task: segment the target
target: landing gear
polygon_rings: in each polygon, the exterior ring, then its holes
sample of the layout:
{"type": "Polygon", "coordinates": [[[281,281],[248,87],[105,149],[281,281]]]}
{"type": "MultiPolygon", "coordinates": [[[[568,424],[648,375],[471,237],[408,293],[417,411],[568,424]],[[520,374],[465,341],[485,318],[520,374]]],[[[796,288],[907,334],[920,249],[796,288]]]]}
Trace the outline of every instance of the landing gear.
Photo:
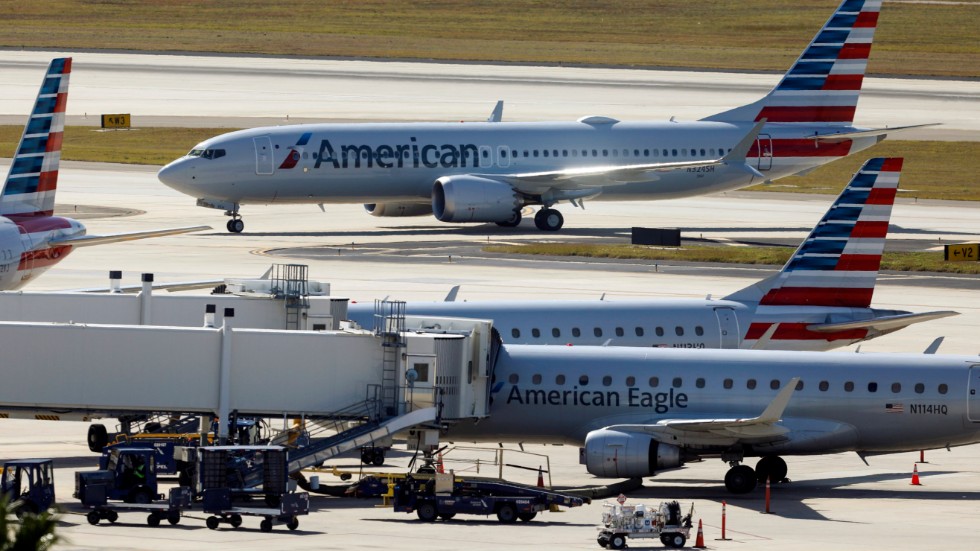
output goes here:
{"type": "Polygon", "coordinates": [[[725,477],[725,485],[727,490],[734,494],[744,494],[753,491],[757,484],[757,475],[751,467],[744,465],[735,465],[727,473],[725,477]]]}
{"type": "Polygon", "coordinates": [[[556,231],[562,228],[564,221],[562,214],[557,210],[550,208],[543,208],[537,212],[534,219],[536,227],[540,230],[545,231],[556,231]]]}
{"type": "Polygon", "coordinates": [[[226,224],[226,228],[229,232],[234,233],[241,233],[244,229],[244,223],[242,219],[235,214],[235,218],[229,220],[226,224]]]}
{"type": "Polygon", "coordinates": [[[516,211],[510,220],[506,221],[499,221],[495,223],[501,227],[516,227],[520,224],[522,220],[522,216],[520,211],[516,211]]]}
{"type": "Polygon", "coordinates": [[[774,483],[785,481],[788,470],[786,463],[780,456],[765,456],[760,459],[757,464],[755,469],[758,481],[763,484],[767,479],[774,483]]]}

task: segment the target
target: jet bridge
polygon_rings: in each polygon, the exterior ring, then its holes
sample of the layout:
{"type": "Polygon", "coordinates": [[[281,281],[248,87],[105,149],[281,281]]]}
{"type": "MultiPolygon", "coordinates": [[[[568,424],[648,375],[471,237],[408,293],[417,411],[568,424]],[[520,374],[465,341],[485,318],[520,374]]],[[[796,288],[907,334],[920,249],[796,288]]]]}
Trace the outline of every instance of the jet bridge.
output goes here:
{"type": "Polygon", "coordinates": [[[226,420],[233,414],[267,417],[300,417],[312,420],[339,420],[346,427],[310,447],[304,454],[290,455],[290,463],[315,464],[330,456],[361,446],[414,426],[488,416],[491,360],[496,346],[491,322],[482,320],[405,318],[385,322],[379,330],[306,331],[272,330],[233,327],[233,312],[227,312],[223,327],[192,327],[0,322],[0,349],[4,350],[3,383],[0,387],[0,417],[21,417],[54,420],[82,419],[165,412],[217,415],[226,420]],[[397,342],[394,356],[384,344],[397,342]],[[391,403],[382,403],[379,396],[393,395],[391,403]],[[353,405],[362,408],[358,414],[351,414],[353,405]]]}

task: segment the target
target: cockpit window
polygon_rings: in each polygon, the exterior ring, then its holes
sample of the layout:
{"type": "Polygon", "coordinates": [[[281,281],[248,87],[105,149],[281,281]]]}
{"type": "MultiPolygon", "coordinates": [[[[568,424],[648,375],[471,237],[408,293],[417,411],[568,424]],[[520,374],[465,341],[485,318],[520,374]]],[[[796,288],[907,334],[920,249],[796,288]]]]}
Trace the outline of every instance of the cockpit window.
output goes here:
{"type": "Polygon", "coordinates": [[[188,154],[188,156],[195,157],[199,157],[207,159],[216,159],[222,157],[226,155],[226,150],[222,149],[192,149],[188,154]]]}

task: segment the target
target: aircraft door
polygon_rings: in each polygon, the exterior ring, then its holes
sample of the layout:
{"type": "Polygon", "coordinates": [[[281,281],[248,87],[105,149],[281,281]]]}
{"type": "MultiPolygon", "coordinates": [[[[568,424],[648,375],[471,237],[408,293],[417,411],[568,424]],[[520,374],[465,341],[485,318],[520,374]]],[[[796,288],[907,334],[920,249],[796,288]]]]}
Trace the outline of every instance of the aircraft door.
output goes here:
{"type": "Polygon", "coordinates": [[[771,136],[767,134],[759,134],[757,141],[757,150],[759,154],[758,159],[757,168],[761,171],[769,171],[772,167],[773,149],[771,136]]]}
{"type": "Polygon", "coordinates": [[[980,422],[980,364],[971,365],[969,372],[968,394],[967,415],[970,421],[976,422],[980,422]]]}
{"type": "Polygon", "coordinates": [[[262,136],[253,138],[256,155],[256,175],[271,175],[274,171],[274,164],[272,143],[270,136],[262,136]]]}
{"type": "Polygon", "coordinates": [[[737,319],[733,308],[727,307],[719,307],[714,309],[719,323],[720,339],[720,348],[727,349],[735,349],[739,347],[740,335],[737,319]]]}
{"type": "Polygon", "coordinates": [[[491,146],[481,145],[479,148],[479,158],[480,156],[479,165],[482,168],[488,168],[492,166],[493,160],[493,150],[491,146]]]}
{"type": "Polygon", "coordinates": [[[511,160],[511,152],[509,146],[498,146],[497,151],[497,160],[498,166],[502,168],[506,168],[510,166],[511,160]]]}

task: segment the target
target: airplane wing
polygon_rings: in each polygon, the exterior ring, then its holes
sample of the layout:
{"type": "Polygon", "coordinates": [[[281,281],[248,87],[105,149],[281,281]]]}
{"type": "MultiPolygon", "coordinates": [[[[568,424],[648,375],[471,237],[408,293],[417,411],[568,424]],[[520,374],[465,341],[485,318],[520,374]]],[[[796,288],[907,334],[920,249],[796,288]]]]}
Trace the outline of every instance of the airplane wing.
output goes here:
{"type": "Polygon", "coordinates": [[[153,237],[167,236],[212,229],[210,226],[195,226],[191,227],[186,227],[155,230],[106,235],[86,235],[53,239],[48,243],[49,247],[69,245],[76,247],[80,247],[135,240],[153,237]]]}
{"type": "Polygon", "coordinates": [[[918,129],[940,125],[941,123],[924,124],[896,127],[866,130],[862,131],[848,132],[819,135],[812,136],[813,139],[821,141],[834,142],[843,141],[857,138],[881,136],[883,139],[886,135],[909,130],[918,129]]]}
{"type": "Polygon", "coordinates": [[[600,193],[602,187],[655,180],[658,172],[671,172],[703,167],[722,166],[731,166],[738,167],[762,179],[766,178],[750,165],[746,163],[746,156],[766,122],[764,118],[756,124],[729,153],[720,159],[681,162],[647,163],[623,166],[619,165],[579,167],[559,170],[501,175],[488,174],[480,176],[505,181],[519,191],[530,194],[539,194],[549,190],[574,191],[594,189],[596,193],[600,193]]]}
{"type": "Polygon", "coordinates": [[[834,323],[809,324],[806,330],[829,333],[855,329],[867,329],[882,332],[891,332],[905,327],[912,324],[958,315],[957,311],[932,311],[934,312],[911,313],[877,317],[873,319],[834,323]]]}
{"type": "Polygon", "coordinates": [[[791,379],[759,416],[752,418],[662,420],[655,424],[645,425],[615,425],[606,428],[625,432],[648,433],[661,442],[679,445],[727,446],[739,443],[770,443],[785,439],[790,429],[778,424],[800,379],[796,377],[791,379]]]}

